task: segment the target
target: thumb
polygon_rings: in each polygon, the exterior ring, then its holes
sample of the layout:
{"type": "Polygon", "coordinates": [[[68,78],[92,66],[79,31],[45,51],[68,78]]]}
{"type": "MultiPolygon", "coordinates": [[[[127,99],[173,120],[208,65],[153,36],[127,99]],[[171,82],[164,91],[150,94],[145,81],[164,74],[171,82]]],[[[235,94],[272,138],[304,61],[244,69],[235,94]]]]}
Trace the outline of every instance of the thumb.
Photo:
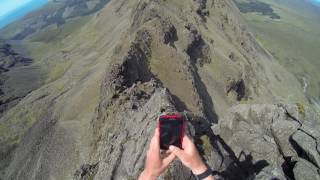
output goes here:
{"type": "Polygon", "coordinates": [[[173,154],[175,154],[179,159],[183,159],[184,155],[185,157],[184,151],[179,148],[175,146],[172,146],[172,144],[169,148],[173,154]]]}
{"type": "Polygon", "coordinates": [[[163,167],[166,167],[175,159],[176,155],[172,153],[170,155],[163,159],[163,167]]]}

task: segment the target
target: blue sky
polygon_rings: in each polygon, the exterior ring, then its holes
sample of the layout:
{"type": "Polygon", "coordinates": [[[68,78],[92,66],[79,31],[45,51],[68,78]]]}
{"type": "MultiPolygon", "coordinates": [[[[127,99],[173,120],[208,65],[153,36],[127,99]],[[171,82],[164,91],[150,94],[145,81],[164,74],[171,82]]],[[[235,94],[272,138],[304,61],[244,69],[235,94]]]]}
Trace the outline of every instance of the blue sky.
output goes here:
{"type": "Polygon", "coordinates": [[[8,24],[9,24],[15,21],[29,13],[29,12],[34,10],[40,7],[48,2],[48,0],[0,0],[0,29],[8,24]]]}
{"type": "Polygon", "coordinates": [[[314,5],[320,6],[320,0],[312,0],[310,1],[314,3],[312,4],[316,4],[314,5]]]}
{"type": "Polygon", "coordinates": [[[33,0],[1,0],[0,3],[0,18],[19,8],[23,6],[33,0]]]}

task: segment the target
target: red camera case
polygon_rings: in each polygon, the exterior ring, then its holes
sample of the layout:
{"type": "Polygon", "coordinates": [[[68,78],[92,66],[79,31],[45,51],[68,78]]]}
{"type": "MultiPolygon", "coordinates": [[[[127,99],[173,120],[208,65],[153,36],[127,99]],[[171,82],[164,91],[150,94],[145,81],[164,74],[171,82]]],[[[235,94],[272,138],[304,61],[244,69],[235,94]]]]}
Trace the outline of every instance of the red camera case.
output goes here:
{"type": "MultiPolygon", "coordinates": [[[[184,115],[176,113],[171,113],[173,114],[166,114],[162,115],[159,117],[157,125],[159,129],[160,136],[161,138],[161,123],[160,119],[162,118],[167,119],[173,119],[178,121],[182,121],[181,125],[180,138],[181,141],[180,144],[182,146],[183,137],[185,132],[186,124],[185,118],[184,115]]],[[[182,147],[178,147],[181,148],[182,150],[182,147]]]]}

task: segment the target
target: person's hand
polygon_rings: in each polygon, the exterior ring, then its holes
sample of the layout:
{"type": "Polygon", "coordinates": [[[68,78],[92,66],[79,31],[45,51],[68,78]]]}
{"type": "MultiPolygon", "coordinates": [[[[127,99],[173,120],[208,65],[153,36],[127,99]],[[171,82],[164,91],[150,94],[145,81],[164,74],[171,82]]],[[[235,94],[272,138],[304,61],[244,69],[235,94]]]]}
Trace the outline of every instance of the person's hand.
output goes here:
{"type": "Polygon", "coordinates": [[[183,138],[182,145],[183,150],[175,146],[170,146],[169,148],[172,152],[172,153],[176,155],[184,165],[192,170],[193,174],[197,175],[202,173],[206,171],[207,169],[207,167],[203,162],[200,156],[196,147],[192,141],[185,135],[183,138]]]}
{"type": "Polygon", "coordinates": [[[163,154],[166,156],[162,158],[160,154],[160,135],[159,130],[160,129],[156,128],[155,133],[151,140],[149,150],[148,150],[145,164],[145,168],[143,172],[141,174],[139,178],[139,180],[150,180],[155,179],[162,173],[166,170],[170,163],[174,160],[176,156],[172,153],[171,154],[170,150],[163,154]]]}

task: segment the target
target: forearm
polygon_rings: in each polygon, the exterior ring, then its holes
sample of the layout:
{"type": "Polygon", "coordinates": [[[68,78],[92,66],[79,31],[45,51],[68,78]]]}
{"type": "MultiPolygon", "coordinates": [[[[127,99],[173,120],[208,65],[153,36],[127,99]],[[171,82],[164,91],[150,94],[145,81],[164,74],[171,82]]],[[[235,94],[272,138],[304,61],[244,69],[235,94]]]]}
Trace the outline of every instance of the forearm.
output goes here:
{"type": "Polygon", "coordinates": [[[144,170],[140,175],[138,179],[139,180],[156,180],[157,177],[154,176],[149,173],[148,172],[144,170]]]}

